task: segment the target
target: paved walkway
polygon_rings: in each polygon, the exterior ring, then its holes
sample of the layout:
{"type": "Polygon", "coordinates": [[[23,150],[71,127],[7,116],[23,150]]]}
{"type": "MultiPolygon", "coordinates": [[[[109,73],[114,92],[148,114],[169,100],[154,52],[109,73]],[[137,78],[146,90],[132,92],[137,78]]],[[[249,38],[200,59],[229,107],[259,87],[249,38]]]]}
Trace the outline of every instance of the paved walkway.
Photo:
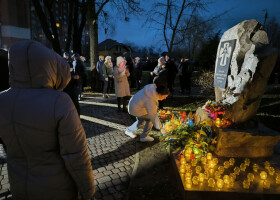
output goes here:
{"type": "MultiPolygon", "coordinates": [[[[136,143],[137,139],[131,139],[124,134],[124,131],[127,126],[132,124],[133,121],[129,114],[123,113],[117,113],[116,100],[114,97],[107,99],[100,98],[100,95],[85,95],[82,101],[80,101],[81,111],[81,120],[87,135],[88,149],[92,162],[93,170],[95,178],[96,195],[95,198],[105,200],[125,199],[128,192],[129,181],[133,171],[136,152],[136,143]]],[[[0,194],[6,191],[10,188],[7,172],[6,156],[1,144],[0,147],[0,194]]]]}

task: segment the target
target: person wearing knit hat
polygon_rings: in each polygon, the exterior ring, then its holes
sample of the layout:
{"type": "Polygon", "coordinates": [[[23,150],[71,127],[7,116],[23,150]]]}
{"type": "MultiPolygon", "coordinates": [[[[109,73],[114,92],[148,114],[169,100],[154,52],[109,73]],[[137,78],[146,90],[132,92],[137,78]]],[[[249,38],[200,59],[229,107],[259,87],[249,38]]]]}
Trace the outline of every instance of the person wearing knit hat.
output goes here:
{"type": "Polygon", "coordinates": [[[113,75],[113,64],[111,60],[111,56],[106,56],[105,59],[105,61],[103,65],[103,69],[104,83],[103,98],[107,98],[111,97],[109,96],[109,92],[111,88],[113,85],[113,80],[114,82],[113,75]]]}
{"type": "Polygon", "coordinates": [[[130,97],[130,90],[128,81],[128,77],[130,76],[129,70],[127,69],[126,68],[126,61],[123,57],[119,56],[117,59],[116,66],[113,71],[115,87],[115,91],[117,99],[118,108],[118,112],[122,111],[121,110],[121,101],[123,104],[123,112],[127,112],[127,108],[126,108],[128,101],[130,97]]]}
{"type": "Polygon", "coordinates": [[[129,114],[136,117],[136,121],[130,126],[126,129],[125,134],[131,138],[135,138],[137,136],[134,134],[139,128],[143,127],[143,131],[140,137],[140,142],[150,142],[155,141],[153,137],[149,136],[150,130],[151,132],[153,125],[158,131],[159,129],[161,133],[164,137],[167,134],[161,123],[158,117],[158,112],[157,114],[158,106],[158,101],[166,99],[169,94],[168,88],[161,86],[158,87],[154,84],[148,84],[134,95],[129,102],[128,106],[128,110],[129,114]]]}
{"type": "Polygon", "coordinates": [[[99,56],[99,60],[96,65],[96,69],[98,74],[99,86],[99,91],[101,92],[103,91],[104,83],[103,68],[104,61],[104,57],[105,56],[101,55],[99,56]]]}

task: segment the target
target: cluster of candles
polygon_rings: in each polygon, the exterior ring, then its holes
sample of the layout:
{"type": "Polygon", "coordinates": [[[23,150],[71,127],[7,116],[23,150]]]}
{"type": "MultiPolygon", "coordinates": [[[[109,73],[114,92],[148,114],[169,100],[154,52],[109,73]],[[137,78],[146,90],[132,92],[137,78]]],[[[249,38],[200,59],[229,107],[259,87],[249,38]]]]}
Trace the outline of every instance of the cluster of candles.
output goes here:
{"type": "Polygon", "coordinates": [[[193,152],[192,148],[187,148],[184,152],[184,156],[181,157],[180,162],[179,172],[182,180],[184,184],[185,188],[190,189],[195,185],[204,185],[205,182],[210,188],[215,188],[219,189],[226,188],[233,188],[237,178],[241,174],[246,175],[242,185],[244,189],[249,189],[256,177],[260,178],[265,189],[270,189],[271,182],[275,180],[275,184],[280,184],[280,172],[276,173],[274,168],[271,166],[269,161],[264,162],[264,166],[265,170],[261,171],[259,164],[252,164],[249,158],[246,158],[243,163],[240,164],[240,166],[235,166],[236,163],[234,158],[230,158],[229,160],[223,162],[223,165],[219,165],[218,166],[219,162],[218,158],[213,157],[211,152],[206,154],[208,155],[200,157],[200,166],[197,159],[193,159],[191,160],[189,155],[193,152]],[[248,172],[249,165],[251,164],[253,170],[251,171],[254,173],[246,173],[246,168],[248,172]],[[225,174],[225,171],[229,171],[232,170],[232,173],[225,174]],[[268,176],[270,177],[268,180],[268,176]]]}

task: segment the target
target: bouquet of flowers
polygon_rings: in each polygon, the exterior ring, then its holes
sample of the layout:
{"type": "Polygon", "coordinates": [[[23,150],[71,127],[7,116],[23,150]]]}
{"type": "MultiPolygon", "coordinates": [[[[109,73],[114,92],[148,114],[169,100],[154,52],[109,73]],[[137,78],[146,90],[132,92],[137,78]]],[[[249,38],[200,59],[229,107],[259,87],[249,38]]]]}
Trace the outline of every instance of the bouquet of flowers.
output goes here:
{"type": "Polygon", "coordinates": [[[229,105],[218,102],[211,101],[207,101],[205,105],[203,106],[204,110],[208,112],[211,119],[215,121],[214,122],[217,127],[221,127],[223,128],[227,127],[231,124],[231,120],[226,118],[226,113],[229,109],[229,105]]]}

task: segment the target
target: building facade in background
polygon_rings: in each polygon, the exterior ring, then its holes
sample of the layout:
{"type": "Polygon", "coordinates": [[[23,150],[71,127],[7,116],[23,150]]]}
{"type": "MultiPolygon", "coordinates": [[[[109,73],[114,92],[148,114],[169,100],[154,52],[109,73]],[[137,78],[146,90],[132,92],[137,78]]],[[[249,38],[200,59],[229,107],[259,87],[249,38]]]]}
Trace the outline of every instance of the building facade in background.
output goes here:
{"type": "MultiPolygon", "coordinates": [[[[27,39],[31,39],[39,42],[45,45],[50,48],[52,48],[50,41],[46,37],[41,26],[41,24],[31,0],[0,0],[0,48],[9,49],[14,42],[21,40],[27,39]]],[[[62,51],[64,51],[66,44],[66,40],[68,32],[69,5],[69,0],[55,0],[52,7],[55,21],[58,32],[58,37],[62,51]]],[[[82,55],[88,58],[89,56],[89,27],[87,21],[82,36],[82,55]]],[[[42,0],[37,0],[41,2],[40,3],[45,13],[47,12],[42,0]]]]}
{"type": "Polygon", "coordinates": [[[0,48],[2,48],[8,50],[14,42],[19,41],[25,39],[31,39],[30,19],[29,4],[29,0],[1,0],[0,3],[0,48]]]}

